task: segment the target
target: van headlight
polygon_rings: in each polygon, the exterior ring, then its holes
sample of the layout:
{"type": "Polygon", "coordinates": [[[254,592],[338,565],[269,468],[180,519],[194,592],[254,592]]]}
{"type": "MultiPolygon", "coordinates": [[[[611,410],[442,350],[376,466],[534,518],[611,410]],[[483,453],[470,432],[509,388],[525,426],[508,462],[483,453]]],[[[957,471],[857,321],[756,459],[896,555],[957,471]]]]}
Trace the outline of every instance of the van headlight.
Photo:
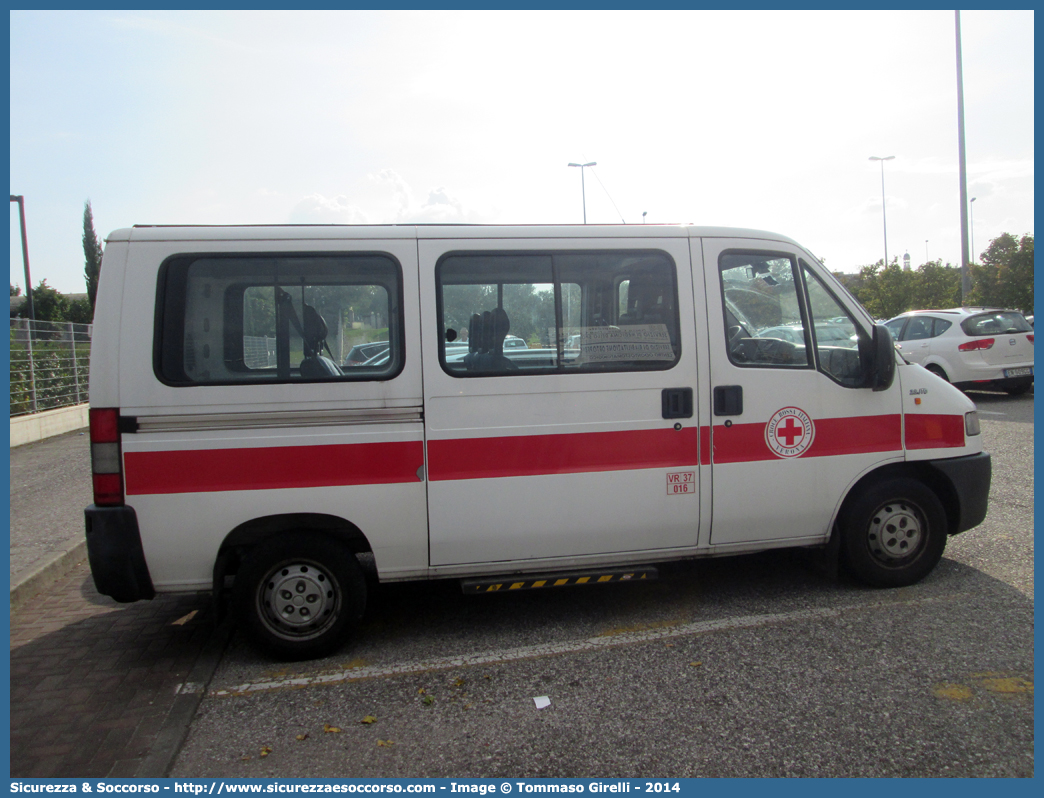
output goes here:
{"type": "Polygon", "coordinates": [[[980,434],[980,426],[978,416],[976,411],[972,411],[965,414],[965,431],[967,436],[975,436],[980,434]]]}

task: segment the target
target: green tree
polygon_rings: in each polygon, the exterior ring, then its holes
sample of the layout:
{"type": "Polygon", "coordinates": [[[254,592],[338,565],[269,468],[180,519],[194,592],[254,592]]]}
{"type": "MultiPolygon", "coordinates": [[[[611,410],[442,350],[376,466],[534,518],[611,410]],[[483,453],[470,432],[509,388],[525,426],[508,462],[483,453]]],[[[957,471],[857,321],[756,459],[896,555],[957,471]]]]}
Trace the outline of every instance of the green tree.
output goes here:
{"type": "Polygon", "coordinates": [[[42,279],[38,285],[33,290],[33,301],[36,321],[60,322],[66,321],[69,304],[67,297],[48,285],[46,279],[42,279]]]}
{"type": "Polygon", "coordinates": [[[93,312],[89,298],[81,295],[75,299],[68,300],[65,320],[77,324],[91,324],[93,319],[93,312]]]}
{"type": "Polygon", "coordinates": [[[101,242],[94,229],[93,215],[90,201],[85,201],[83,220],[83,234],[82,241],[85,257],[85,266],[84,273],[89,301],[92,313],[95,305],[98,281],[100,273],[103,250],[101,242]]]}
{"type": "Polygon", "coordinates": [[[1028,313],[1034,310],[1034,236],[1025,235],[1018,239],[1010,233],[1003,233],[991,241],[986,251],[982,253],[982,264],[972,269],[972,285],[971,299],[976,304],[1014,308],[1028,313]]]}
{"type": "Polygon", "coordinates": [[[859,274],[859,287],[855,295],[873,317],[887,319],[909,309],[913,279],[913,272],[904,271],[898,264],[896,259],[884,269],[881,261],[871,265],[862,267],[859,274]]]}
{"type": "Polygon", "coordinates": [[[922,264],[913,274],[909,307],[904,309],[939,309],[959,306],[961,302],[961,278],[959,268],[947,264],[943,266],[939,260],[922,264]]]}
{"type": "Polygon", "coordinates": [[[10,296],[16,297],[21,295],[21,290],[20,286],[17,286],[11,283],[10,288],[10,296]]]}
{"type": "Polygon", "coordinates": [[[1034,284],[1034,241],[1032,235],[1025,235],[1019,240],[1007,232],[991,241],[981,259],[983,263],[971,265],[973,286],[967,302],[974,305],[996,306],[1020,310],[1027,313],[1032,312],[1034,284]]]}

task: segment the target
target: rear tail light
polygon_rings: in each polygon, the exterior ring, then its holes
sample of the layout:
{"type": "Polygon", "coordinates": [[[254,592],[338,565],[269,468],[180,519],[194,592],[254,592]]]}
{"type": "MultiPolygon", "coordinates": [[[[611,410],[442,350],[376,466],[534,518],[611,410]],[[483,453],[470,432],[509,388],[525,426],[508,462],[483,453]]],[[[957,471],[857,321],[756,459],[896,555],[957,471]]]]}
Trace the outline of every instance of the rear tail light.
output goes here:
{"type": "Polygon", "coordinates": [[[1032,334],[1028,334],[1027,336],[1027,340],[1032,344],[1034,343],[1034,335],[1032,334]]]}
{"type": "Polygon", "coordinates": [[[957,350],[964,352],[983,350],[987,350],[993,347],[995,340],[994,338],[980,338],[959,345],[957,350]]]}
{"type": "Polygon", "coordinates": [[[101,506],[118,506],[124,504],[118,409],[97,409],[91,408],[89,414],[94,504],[101,506]]]}

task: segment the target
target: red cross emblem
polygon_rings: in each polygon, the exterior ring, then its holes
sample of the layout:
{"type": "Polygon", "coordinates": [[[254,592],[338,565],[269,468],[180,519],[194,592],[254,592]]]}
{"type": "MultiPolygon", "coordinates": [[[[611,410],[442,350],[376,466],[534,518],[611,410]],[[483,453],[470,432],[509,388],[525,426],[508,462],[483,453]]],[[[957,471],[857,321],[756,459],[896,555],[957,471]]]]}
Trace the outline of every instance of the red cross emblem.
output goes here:
{"type": "Polygon", "coordinates": [[[815,436],[815,426],[809,415],[799,408],[793,407],[779,409],[768,421],[765,431],[765,441],[771,451],[776,455],[783,458],[790,458],[802,455],[809,449],[815,436]]]}
{"type": "Polygon", "coordinates": [[[794,440],[804,435],[803,427],[796,424],[793,416],[789,416],[781,427],[777,426],[775,434],[777,437],[783,439],[788,448],[794,446],[794,440]]]}

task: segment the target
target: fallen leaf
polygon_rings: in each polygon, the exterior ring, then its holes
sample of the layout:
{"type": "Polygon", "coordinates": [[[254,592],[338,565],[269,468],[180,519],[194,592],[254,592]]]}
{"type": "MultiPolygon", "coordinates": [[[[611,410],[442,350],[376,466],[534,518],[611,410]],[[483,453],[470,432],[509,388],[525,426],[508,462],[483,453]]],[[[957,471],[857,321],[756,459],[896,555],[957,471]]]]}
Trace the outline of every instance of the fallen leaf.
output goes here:
{"type": "Polygon", "coordinates": [[[434,699],[431,695],[426,695],[423,699],[424,704],[429,706],[433,704],[434,703],[434,699]]]}
{"type": "Polygon", "coordinates": [[[360,720],[360,723],[365,724],[371,724],[377,722],[377,717],[370,715],[368,715],[360,720]]]}
{"type": "Polygon", "coordinates": [[[268,756],[272,751],[271,747],[265,746],[260,749],[260,757],[263,758],[268,756]]]}
{"type": "Polygon", "coordinates": [[[330,724],[325,724],[323,729],[325,733],[341,733],[342,730],[338,727],[329,725],[330,724]]]}
{"type": "Polygon", "coordinates": [[[454,686],[458,687],[463,686],[464,682],[465,683],[463,678],[457,678],[453,683],[454,686]]]}
{"type": "Polygon", "coordinates": [[[694,661],[689,663],[689,665],[694,667],[698,667],[702,665],[702,661],[694,661]]]}
{"type": "Polygon", "coordinates": [[[417,693],[421,695],[423,695],[427,692],[425,688],[421,687],[422,688],[418,688],[417,693]]]}
{"type": "Polygon", "coordinates": [[[303,733],[305,734],[299,734],[296,736],[296,740],[301,741],[302,741],[308,738],[308,733],[303,733]]]}
{"type": "Polygon", "coordinates": [[[198,614],[198,610],[193,610],[186,615],[174,621],[173,621],[171,625],[176,625],[183,626],[191,620],[198,614]]]}
{"type": "Polygon", "coordinates": [[[376,744],[380,747],[389,747],[395,745],[394,741],[390,740],[381,740],[379,739],[376,744]]]}
{"type": "Polygon", "coordinates": [[[248,761],[252,760],[252,756],[247,756],[245,755],[241,757],[242,762],[243,761],[248,761]]]}
{"type": "Polygon", "coordinates": [[[665,643],[666,647],[674,647],[675,644],[671,643],[665,643]]]}

